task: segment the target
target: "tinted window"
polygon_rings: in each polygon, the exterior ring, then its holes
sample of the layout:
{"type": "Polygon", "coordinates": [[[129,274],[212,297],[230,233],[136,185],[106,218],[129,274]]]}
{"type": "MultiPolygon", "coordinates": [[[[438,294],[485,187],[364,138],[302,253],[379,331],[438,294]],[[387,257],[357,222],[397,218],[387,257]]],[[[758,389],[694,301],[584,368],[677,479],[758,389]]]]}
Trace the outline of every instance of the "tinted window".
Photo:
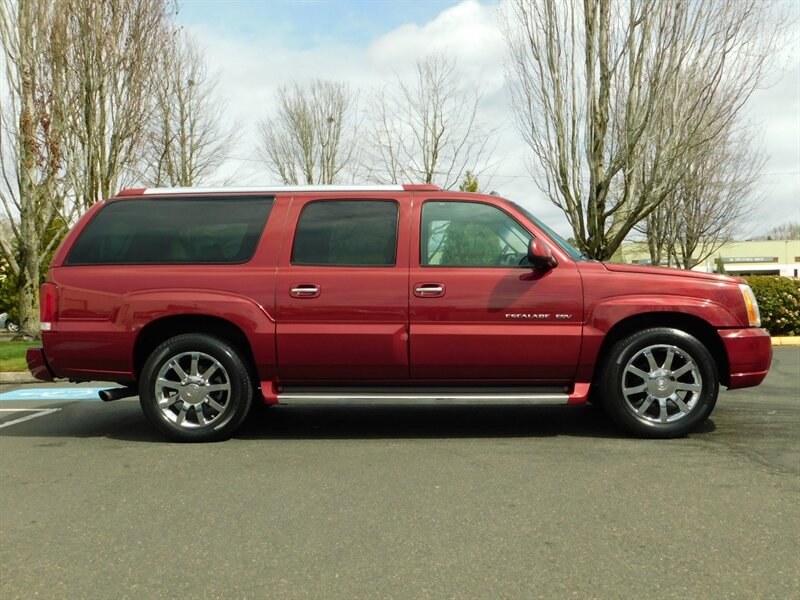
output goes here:
{"type": "Polygon", "coordinates": [[[272,198],[201,198],[185,199],[171,198],[167,199],[128,199],[109,203],[96,214],[75,243],[66,261],[68,265],[227,263],[241,263],[251,259],[261,235],[273,202],[272,198]]]}
{"type": "Polygon", "coordinates": [[[476,267],[514,267],[527,263],[527,251],[529,242],[532,237],[518,222],[501,210],[486,204],[453,201],[437,202],[428,201],[423,205],[421,239],[421,266],[476,267]]]}
{"type": "Polygon", "coordinates": [[[393,266],[395,262],[397,241],[398,205],[393,201],[336,200],[312,202],[305,207],[299,219],[292,252],[291,264],[329,266],[393,266]]]}

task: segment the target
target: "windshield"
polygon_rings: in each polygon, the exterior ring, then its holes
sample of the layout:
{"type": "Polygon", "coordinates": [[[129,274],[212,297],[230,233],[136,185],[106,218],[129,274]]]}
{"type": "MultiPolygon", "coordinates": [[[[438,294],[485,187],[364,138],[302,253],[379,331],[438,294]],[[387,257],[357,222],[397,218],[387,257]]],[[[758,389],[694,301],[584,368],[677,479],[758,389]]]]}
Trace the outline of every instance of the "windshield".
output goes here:
{"type": "Polygon", "coordinates": [[[542,222],[526,209],[517,203],[509,200],[504,200],[521,212],[546,234],[565,252],[574,260],[579,261],[584,261],[589,259],[575,248],[561,236],[554,231],[542,222]]]}

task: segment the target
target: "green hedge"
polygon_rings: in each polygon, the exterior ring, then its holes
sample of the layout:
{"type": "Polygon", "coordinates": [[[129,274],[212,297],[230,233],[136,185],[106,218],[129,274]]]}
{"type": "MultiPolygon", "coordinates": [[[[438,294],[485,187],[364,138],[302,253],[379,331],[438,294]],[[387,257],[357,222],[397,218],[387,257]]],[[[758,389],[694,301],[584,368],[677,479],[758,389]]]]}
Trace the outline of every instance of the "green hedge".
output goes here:
{"type": "Polygon", "coordinates": [[[779,276],[749,276],[744,278],[753,290],[759,305],[762,321],[762,325],[772,336],[800,335],[800,279],[795,279],[779,276]]]}

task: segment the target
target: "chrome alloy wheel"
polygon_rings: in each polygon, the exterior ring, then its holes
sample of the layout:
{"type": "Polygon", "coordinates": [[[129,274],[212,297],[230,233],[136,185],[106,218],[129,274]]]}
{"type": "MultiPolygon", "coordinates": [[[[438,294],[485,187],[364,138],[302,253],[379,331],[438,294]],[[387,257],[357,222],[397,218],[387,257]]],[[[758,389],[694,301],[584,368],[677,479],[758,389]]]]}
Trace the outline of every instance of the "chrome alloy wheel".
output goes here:
{"type": "Polygon", "coordinates": [[[621,384],[623,396],[628,407],[638,418],[650,423],[670,423],[680,420],[689,415],[698,403],[703,389],[703,382],[699,367],[694,358],[677,346],[664,344],[647,346],[634,354],[627,363],[623,371],[621,384]]]}
{"type": "Polygon", "coordinates": [[[231,387],[229,375],[221,363],[210,355],[200,352],[185,352],[172,357],[164,362],[158,373],[155,384],[155,395],[159,408],[166,419],[178,426],[190,429],[208,426],[218,421],[231,404],[231,387]]]}

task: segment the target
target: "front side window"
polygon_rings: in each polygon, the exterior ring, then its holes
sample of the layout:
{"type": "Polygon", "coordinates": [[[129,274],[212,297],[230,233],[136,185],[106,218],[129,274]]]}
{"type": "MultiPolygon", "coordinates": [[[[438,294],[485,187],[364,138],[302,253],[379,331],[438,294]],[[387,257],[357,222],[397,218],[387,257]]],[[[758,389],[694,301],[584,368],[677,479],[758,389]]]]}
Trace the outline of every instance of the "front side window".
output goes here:
{"type": "Polygon", "coordinates": [[[273,198],[199,198],[126,199],[110,202],[95,215],[76,241],[66,260],[66,265],[178,264],[230,264],[247,262],[254,253],[273,203],[273,198]]]}
{"type": "Polygon", "coordinates": [[[364,200],[327,200],[312,202],[305,206],[299,218],[292,251],[291,261],[293,265],[336,266],[394,266],[396,259],[397,238],[399,211],[396,201],[364,200]]]}
{"type": "Polygon", "coordinates": [[[451,201],[428,201],[423,205],[421,235],[421,265],[444,267],[514,267],[527,264],[528,244],[532,237],[518,222],[504,212],[490,205],[478,203],[451,201]]]}
{"type": "Polygon", "coordinates": [[[585,256],[571,244],[551,228],[545,224],[524,207],[510,200],[503,200],[514,207],[527,217],[527,218],[543,231],[566,253],[575,261],[588,261],[589,259],[585,256]]]}

